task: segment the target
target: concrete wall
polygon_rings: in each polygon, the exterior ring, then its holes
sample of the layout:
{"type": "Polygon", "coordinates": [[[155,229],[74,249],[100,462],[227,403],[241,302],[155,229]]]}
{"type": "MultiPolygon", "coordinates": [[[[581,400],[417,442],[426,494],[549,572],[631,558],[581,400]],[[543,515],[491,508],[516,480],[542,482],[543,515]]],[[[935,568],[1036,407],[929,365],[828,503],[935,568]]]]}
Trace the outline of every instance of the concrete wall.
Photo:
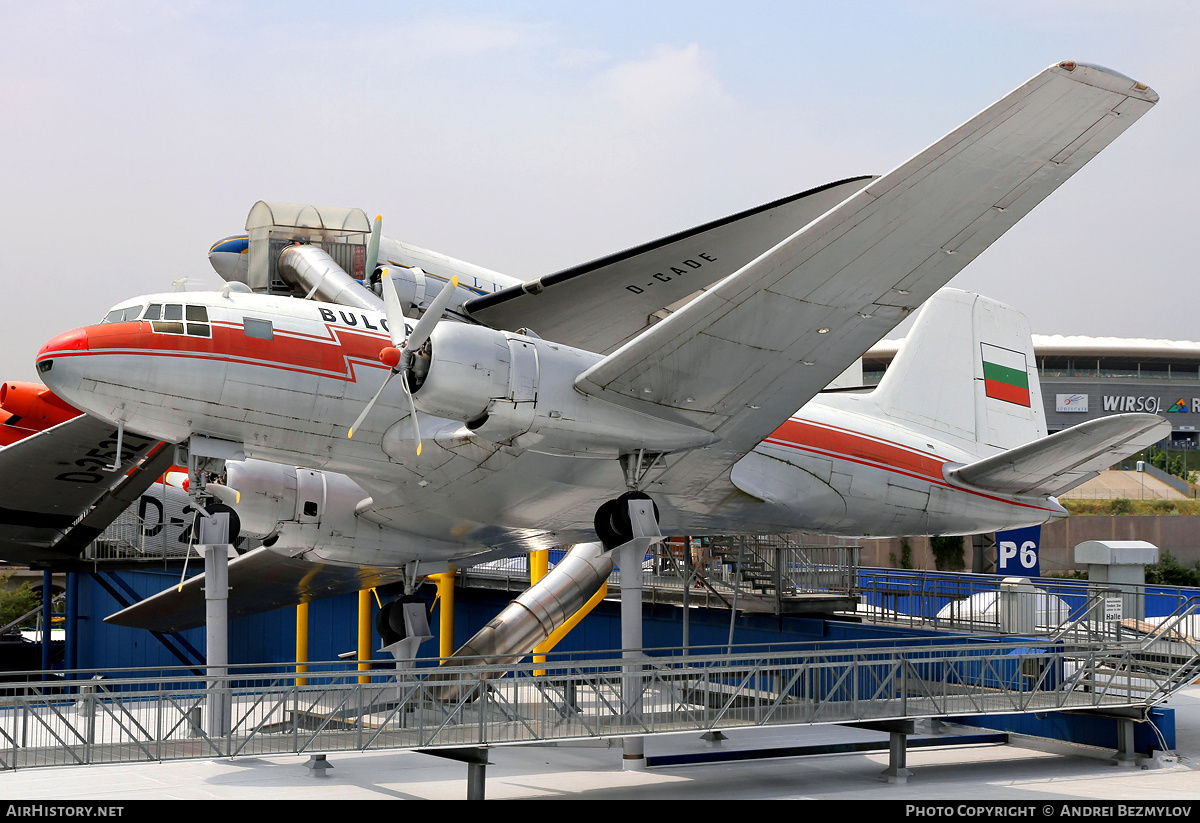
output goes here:
{"type": "Polygon", "coordinates": [[[1172,515],[1138,516],[1075,516],[1042,526],[1042,568],[1047,571],[1062,568],[1075,568],[1071,562],[1073,546],[1088,540],[1144,540],[1172,554],[1184,566],[1191,567],[1200,561],[1200,516],[1172,515]]]}

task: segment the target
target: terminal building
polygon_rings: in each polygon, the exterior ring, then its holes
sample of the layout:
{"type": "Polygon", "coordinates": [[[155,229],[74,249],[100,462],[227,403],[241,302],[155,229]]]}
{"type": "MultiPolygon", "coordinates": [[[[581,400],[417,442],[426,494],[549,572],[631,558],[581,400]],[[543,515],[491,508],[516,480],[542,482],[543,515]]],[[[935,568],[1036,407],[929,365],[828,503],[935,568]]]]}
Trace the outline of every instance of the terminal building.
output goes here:
{"type": "MultiPolygon", "coordinates": [[[[1033,340],[1048,430],[1050,434],[1094,418],[1128,412],[1148,412],[1160,414],[1172,422],[1172,436],[1158,445],[1162,448],[1195,449],[1200,441],[1200,342],[1072,336],[1033,335],[1033,340]]],[[[868,386],[877,384],[904,341],[884,339],[863,356],[863,379],[868,386]]]]}

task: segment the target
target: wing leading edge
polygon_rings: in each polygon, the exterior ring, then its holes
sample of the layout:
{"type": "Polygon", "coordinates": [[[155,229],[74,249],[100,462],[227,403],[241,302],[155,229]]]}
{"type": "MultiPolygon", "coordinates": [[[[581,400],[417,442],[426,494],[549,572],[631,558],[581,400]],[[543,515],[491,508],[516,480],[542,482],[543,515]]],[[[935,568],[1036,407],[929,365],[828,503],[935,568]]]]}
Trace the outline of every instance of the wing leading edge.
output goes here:
{"type": "Polygon", "coordinates": [[[0,487],[0,561],[40,566],[77,560],[82,550],[170,466],[173,450],[160,442],[126,431],[123,439],[120,470],[109,472],[105,468],[115,457],[117,437],[114,425],[86,415],[81,415],[0,450],[0,473],[15,481],[0,487]]]}
{"type": "Polygon", "coordinates": [[[931,146],[769,250],[731,276],[580,375],[575,384],[582,392],[631,408],[705,428],[722,437],[715,445],[678,456],[655,481],[673,493],[698,495],[857,358],[1156,103],[1158,95],[1144,85],[1109,70],[1072,62],[1050,67],[931,146]]]}
{"type": "Polygon", "coordinates": [[[527,327],[546,339],[595,352],[609,353],[670,312],[669,308],[737,271],[749,261],[866,186],[874,177],[858,177],[831,183],[529,282],[473,299],[463,306],[472,318],[495,328],[511,330],[527,327]]]}

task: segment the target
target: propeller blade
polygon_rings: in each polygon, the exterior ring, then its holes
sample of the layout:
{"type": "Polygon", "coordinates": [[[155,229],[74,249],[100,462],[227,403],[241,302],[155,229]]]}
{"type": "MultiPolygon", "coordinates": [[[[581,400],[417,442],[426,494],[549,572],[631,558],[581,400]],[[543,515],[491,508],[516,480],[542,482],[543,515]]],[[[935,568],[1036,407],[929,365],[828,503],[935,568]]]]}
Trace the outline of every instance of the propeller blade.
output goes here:
{"type": "Polygon", "coordinates": [[[398,372],[392,370],[388,375],[379,389],[350,428],[348,432],[348,439],[352,439],[355,430],[359,428],[364,421],[390,381],[398,372]]]}
{"type": "Polygon", "coordinates": [[[402,378],[402,385],[404,392],[409,404],[410,413],[410,417],[412,421],[416,446],[416,455],[420,456],[422,452],[422,443],[418,418],[414,400],[408,385],[407,380],[402,378]]]}
{"type": "Polygon", "coordinates": [[[369,281],[378,263],[382,219],[381,215],[377,215],[373,224],[371,235],[368,245],[365,270],[364,273],[364,279],[369,281]]]}
{"type": "MultiPolygon", "coordinates": [[[[426,341],[441,318],[442,314],[452,298],[458,284],[458,276],[452,276],[436,297],[431,302],[404,345],[403,350],[409,352],[419,349],[426,341]]],[[[389,317],[389,326],[391,321],[389,317]]]]}
{"type": "Polygon", "coordinates": [[[390,267],[385,269],[382,280],[382,288],[385,312],[391,340],[394,347],[402,348],[406,335],[406,324],[402,306],[395,284],[390,276],[392,271],[390,267]]]}

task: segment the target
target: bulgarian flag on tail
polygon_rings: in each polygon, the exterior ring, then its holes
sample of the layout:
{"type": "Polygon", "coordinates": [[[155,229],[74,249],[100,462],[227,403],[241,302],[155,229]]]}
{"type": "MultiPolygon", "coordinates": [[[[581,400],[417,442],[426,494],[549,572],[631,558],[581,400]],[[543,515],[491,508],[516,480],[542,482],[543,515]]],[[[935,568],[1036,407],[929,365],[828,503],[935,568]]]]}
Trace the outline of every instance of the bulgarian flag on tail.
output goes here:
{"type": "Polygon", "coordinates": [[[1026,357],[1024,353],[984,343],[981,346],[986,396],[1026,407],[1031,407],[1026,357]]]}

